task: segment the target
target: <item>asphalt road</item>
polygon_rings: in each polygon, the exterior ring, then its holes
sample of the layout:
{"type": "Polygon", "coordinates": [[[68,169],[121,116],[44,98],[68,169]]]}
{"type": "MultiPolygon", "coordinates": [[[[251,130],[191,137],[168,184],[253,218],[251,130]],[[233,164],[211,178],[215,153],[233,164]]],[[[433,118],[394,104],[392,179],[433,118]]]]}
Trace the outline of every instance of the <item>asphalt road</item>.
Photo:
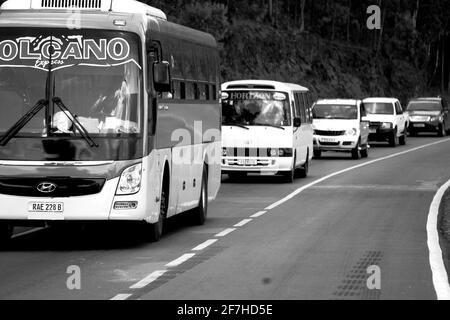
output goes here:
{"type": "Polygon", "coordinates": [[[252,177],[243,181],[228,181],[225,176],[219,197],[209,208],[209,219],[203,227],[190,226],[186,215],[170,220],[165,237],[158,243],[148,244],[140,242],[133,229],[101,226],[90,226],[84,229],[52,228],[16,237],[7,250],[0,252],[0,299],[108,299],[115,298],[142,299],[400,299],[436,299],[429,260],[426,225],[430,204],[438,188],[450,179],[450,140],[431,137],[410,138],[407,146],[394,149],[383,146],[373,147],[367,160],[351,160],[347,154],[325,154],[323,159],[313,161],[309,178],[296,180],[295,184],[287,184],[275,177],[252,177]],[[66,283],[68,277],[67,268],[73,265],[79,266],[81,271],[81,290],[68,290],[66,283]],[[377,266],[381,274],[381,289],[369,290],[366,285],[369,266],[377,266]],[[297,190],[301,192],[277,206],[270,206],[297,190]],[[223,237],[219,234],[230,227],[234,230],[223,237]],[[440,143],[419,149],[415,148],[436,142],[440,143]],[[333,176],[328,176],[352,167],[352,169],[333,176]]]}

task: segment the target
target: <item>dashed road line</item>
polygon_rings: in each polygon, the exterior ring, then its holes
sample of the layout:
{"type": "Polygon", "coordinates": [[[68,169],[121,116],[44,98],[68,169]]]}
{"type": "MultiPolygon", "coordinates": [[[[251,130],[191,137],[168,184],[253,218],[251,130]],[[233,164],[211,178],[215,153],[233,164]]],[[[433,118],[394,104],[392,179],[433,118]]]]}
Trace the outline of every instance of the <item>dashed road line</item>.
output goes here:
{"type": "Polygon", "coordinates": [[[203,243],[192,249],[192,251],[201,251],[205,249],[213,244],[219,240],[217,239],[212,239],[208,240],[203,243]]]}
{"type": "Polygon", "coordinates": [[[109,300],[119,301],[124,300],[125,300],[129,299],[132,295],[133,294],[119,294],[114,297],[109,300]]]}
{"type": "Polygon", "coordinates": [[[130,287],[130,289],[141,289],[147,286],[155,281],[167,272],[167,270],[160,270],[154,272],[142,280],[135,284],[130,287]]]}
{"type": "Polygon", "coordinates": [[[173,268],[171,267],[176,267],[184,263],[195,256],[195,253],[188,253],[190,254],[185,254],[180,257],[179,258],[172,261],[167,264],[166,263],[166,267],[173,268]]]}
{"type": "Polygon", "coordinates": [[[245,219],[240,222],[234,225],[234,227],[242,227],[251,222],[252,221],[254,220],[251,219],[245,219]]]}
{"type": "Polygon", "coordinates": [[[268,212],[266,211],[261,211],[249,217],[252,218],[258,218],[266,214],[268,212]]]}
{"type": "Polygon", "coordinates": [[[236,230],[235,228],[229,228],[227,229],[226,229],[223,231],[215,235],[217,237],[224,237],[228,235],[236,230]]]}
{"type": "Polygon", "coordinates": [[[429,250],[429,258],[433,279],[433,284],[438,300],[450,300],[450,286],[448,280],[448,276],[443,259],[442,251],[440,246],[438,230],[438,220],[439,210],[444,194],[450,187],[450,181],[449,181],[439,189],[434,198],[430,207],[427,224],[427,235],[428,239],[427,242],[429,250]]]}

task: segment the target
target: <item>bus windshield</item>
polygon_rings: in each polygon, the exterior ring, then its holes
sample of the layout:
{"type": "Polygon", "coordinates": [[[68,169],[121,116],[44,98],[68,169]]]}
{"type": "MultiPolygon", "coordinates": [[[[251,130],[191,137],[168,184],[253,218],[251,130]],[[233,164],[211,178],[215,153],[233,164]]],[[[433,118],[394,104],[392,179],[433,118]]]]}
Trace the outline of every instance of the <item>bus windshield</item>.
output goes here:
{"type": "Polygon", "coordinates": [[[259,91],[237,91],[235,92],[226,92],[227,98],[223,100],[223,125],[260,126],[291,126],[291,115],[287,93],[279,93],[259,91]]]}
{"type": "Polygon", "coordinates": [[[142,118],[140,109],[142,72],[139,62],[138,37],[124,32],[92,30],[42,29],[5,28],[0,31],[0,135],[10,128],[39,101],[43,99],[50,101],[48,109],[50,120],[51,131],[47,132],[45,117],[45,109],[36,114],[18,134],[18,139],[22,136],[43,136],[56,135],[75,136],[77,132],[66,113],[52,103],[52,98],[58,97],[75,116],[90,135],[100,137],[135,135],[142,132],[142,118]]]}
{"type": "Polygon", "coordinates": [[[353,120],[358,119],[358,111],[356,105],[346,105],[324,104],[315,104],[313,111],[313,115],[314,119],[318,119],[349,120],[353,120]]]}

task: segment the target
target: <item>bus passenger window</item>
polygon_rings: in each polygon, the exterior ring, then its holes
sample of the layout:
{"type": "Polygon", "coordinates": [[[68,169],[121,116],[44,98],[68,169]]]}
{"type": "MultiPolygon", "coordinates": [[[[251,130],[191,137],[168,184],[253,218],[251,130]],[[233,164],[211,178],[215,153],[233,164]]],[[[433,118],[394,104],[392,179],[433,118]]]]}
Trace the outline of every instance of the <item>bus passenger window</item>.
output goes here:
{"type": "Polygon", "coordinates": [[[180,99],[186,99],[186,83],[184,82],[180,82],[180,99]]]}
{"type": "Polygon", "coordinates": [[[205,99],[209,101],[210,99],[210,88],[209,84],[205,84],[204,86],[205,94],[205,99]]]}
{"type": "Polygon", "coordinates": [[[199,87],[197,83],[193,83],[193,99],[198,100],[200,99],[200,92],[199,87]]]}
{"type": "Polygon", "coordinates": [[[212,88],[212,98],[213,100],[217,100],[217,89],[216,85],[213,85],[212,88]]]}

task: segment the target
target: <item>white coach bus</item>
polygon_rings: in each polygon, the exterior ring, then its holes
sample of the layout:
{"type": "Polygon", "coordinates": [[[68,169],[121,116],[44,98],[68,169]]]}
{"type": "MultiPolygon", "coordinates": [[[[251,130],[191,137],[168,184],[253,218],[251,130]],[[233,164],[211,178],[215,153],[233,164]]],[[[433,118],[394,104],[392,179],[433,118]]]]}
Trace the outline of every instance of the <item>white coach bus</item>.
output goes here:
{"type": "Polygon", "coordinates": [[[206,218],[208,203],[216,197],[220,186],[221,128],[221,107],[219,101],[219,59],[216,41],[211,35],[168,22],[164,12],[133,0],[8,0],[0,8],[0,243],[9,239],[15,226],[50,225],[54,223],[106,221],[135,222],[147,239],[157,241],[162,233],[164,219],[188,211],[195,223],[203,224],[206,218]]]}
{"type": "Polygon", "coordinates": [[[244,176],[249,173],[266,174],[282,174],[288,182],[292,183],[296,176],[303,177],[307,176],[313,152],[312,106],[313,100],[308,89],[298,85],[273,81],[253,80],[242,80],[222,84],[222,110],[223,114],[222,125],[222,174],[228,174],[231,178],[244,176]]]}

